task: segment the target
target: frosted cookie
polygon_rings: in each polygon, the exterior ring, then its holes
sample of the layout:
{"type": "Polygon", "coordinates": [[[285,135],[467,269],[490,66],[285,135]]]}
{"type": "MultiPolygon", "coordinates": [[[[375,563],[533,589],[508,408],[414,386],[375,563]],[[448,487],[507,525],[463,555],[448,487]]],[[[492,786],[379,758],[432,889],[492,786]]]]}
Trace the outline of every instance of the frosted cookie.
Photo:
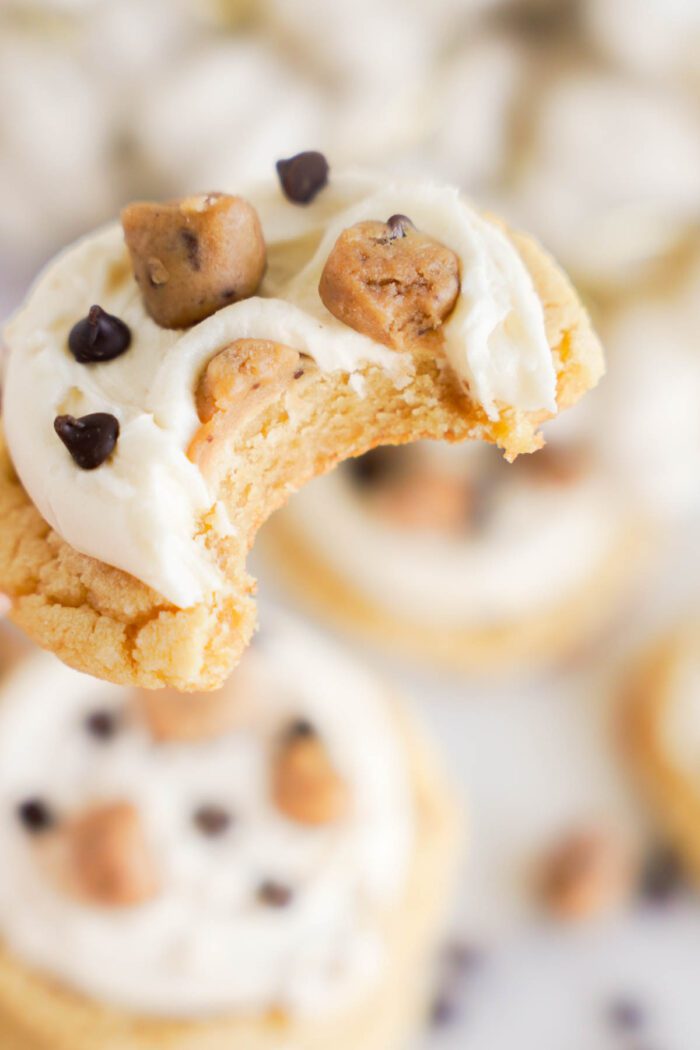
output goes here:
{"type": "MultiPolygon", "coordinates": [[[[153,733],[153,698],[80,675],[46,654],[35,654],[0,691],[0,834],[3,862],[0,878],[0,1044],[14,1036],[18,1050],[188,1050],[192,1048],[320,1050],[331,1045],[387,1050],[400,1045],[422,1010],[426,971],[451,878],[456,833],[453,803],[419,732],[399,714],[384,685],[314,635],[276,618],[221,693],[206,693],[203,702],[218,705],[221,721],[184,729],[175,707],[153,733]]],[[[197,709],[199,697],[180,697],[181,703],[197,709]]]]}
{"type": "Polygon", "coordinates": [[[311,483],[268,523],[261,537],[261,549],[271,568],[268,575],[285,583],[297,602],[359,635],[419,659],[464,670],[506,674],[558,663],[588,642],[615,618],[642,568],[650,530],[605,471],[590,444],[579,437],[555,438],[541,452],[508,466],[489,445],[452,446],[424,443],[400,449],[378,449],[311,483]]]}
{"type": "Polygon", "coordinates": [[[696,83],[698,75],[697,56],[700,45],[700,10],[694,0],[590,0],[583,8],[586,28],[594,41],[604,53],[633,72],[671,77],[684,77],[696,83]]]}
{"type": "Polygon", "coordinates": [[[700,623],[692,621],[682,625],[647,654],[631,677],[626,689],[622,739],[622,746],[669,840],[678,850],[696,879],[700,881],[700,623]]]}
{"type": "Polygon", "coordinates": [[[0,462],[0,583],[14,599],[12,616],[33,638],[78,668],[117,682],[192,690],[217,686],[238,659],[254,630],[253,583],[244,563],[260,524],[307,480],[374,446],[426,437],[494,442],[511,458],[542,445],[540,425],[595,384],[603,369],[601,349],[582,307],[564,276],[534,242],[478,215],[455,191],[428,184],[391,183],[369,176],[334,176],[318,153],[279,161],[280,183],[259,189],[248,202],[230,195],[204,194],[165,205],[137,204],[125,209],[124,228],[109,226],[66,252],[48,268],[6,331],[8,347],[3,420],[7,446],[0,462]],[[186,330],[163,326],[192,321],[186,330]]]}
{"type": "Polygon", "coordinates": [[[695,246],[694,256],[668,272],[663,286],[647,291],[606,313],[600,323],[609,353],[609,375],[600,393],[609,423],[606,427],[607,458],[647,510],[663,519],[678,520],[700,509],[700,490],[698,484],[698,451],[700,447],[700,420],[697,409],[700,393],[700,357],[698,353],[698,333],[700,329],[700,241],[695,246]]]}
{"type": "Polygon", "coordinates": [[[695,221],[700,205],[700,189],[692,174],[700,164],[700,129],[692,100],[674,90],[585,66],[568,68],[562,75],[542,78],[539,103],[532,102],[523,160],[506,212],[545,239],[577,279],[598,293],[629,288],[638,278],[664,270],[667,259],[695,221]]]}

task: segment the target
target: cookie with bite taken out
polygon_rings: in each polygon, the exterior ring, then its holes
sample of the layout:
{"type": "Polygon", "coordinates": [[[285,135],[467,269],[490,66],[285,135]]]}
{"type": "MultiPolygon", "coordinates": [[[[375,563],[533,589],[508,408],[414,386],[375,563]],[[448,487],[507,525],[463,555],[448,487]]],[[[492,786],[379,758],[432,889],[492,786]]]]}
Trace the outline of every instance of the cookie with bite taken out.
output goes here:
{"type": "Polygon", "coordinates": [[[255,629],[254,581],[246,569],[247,554],[263,521],[306,481],[373,447],[430,438],[496,443],[510,459],[541,447],[540,425],[593,387],[603,371],[602,353],[583,307],[563,274],[535,242],[479,214],[450,188],[331,173],[303,156],[292,169],[279,169],[286,187],[265,186],[248,199],[209,193],[162,205],[140,203],[126,208],[122,222],[87,238],[51,263],[7,329],[8,361],[0,458],[0,584],[13,598],[13,617],[34,639],[77,668],[120,684],[199,690],[217,687],[240,658],[255,629]]]}

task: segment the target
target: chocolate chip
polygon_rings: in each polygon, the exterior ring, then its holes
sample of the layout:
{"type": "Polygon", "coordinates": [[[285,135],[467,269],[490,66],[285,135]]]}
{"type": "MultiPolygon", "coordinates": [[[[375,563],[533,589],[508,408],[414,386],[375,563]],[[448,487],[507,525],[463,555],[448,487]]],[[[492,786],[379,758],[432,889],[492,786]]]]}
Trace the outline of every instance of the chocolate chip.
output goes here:
{"type": "Polygon", "coordinates": [[[85,720],[85,727],[89,734],[102,741],[107,741],[113,738],[117,733],[119,726],[119,719],[117,713],[107,710],[96,710],[87,716],[85,720]]]}
{"type": "Polygon", "coordinates": [[[389,477],[395,474],[397,468],[396,459],[388,449],[378,448],[370,451],[359,457],[354,458],[347,461],[347,467],[355,483],[362,488],[370,488],[381,484],[389,477]]]}
{"type": "Polygon", "coordinates": [[[638,1002],[628,998],[621,998],[612,1002],[609,1009],[609,1019],[612,1027],[619,1031],[631,1032],[640,1030],[643,1025],[645,1018],[644,1010],[638,1002]]]}
{"type": "Polygon", "coordinates": [[[74,461],[81,469],[91,470],[100,466],[113,452],[119,436],[119,422],[113,415],[106,413],[93,413],[79,418],[68,415],[59,415],[54,421],[54,429],[70,453],[74,461]]]}
{"type": "Polygon", "coordinates": [[[109,361],[120,356],[128,349],[131,343],[131,331],[123,321],[105,311],[98,305],[93,305],[86,317],[76,323],[71,330],[68,340],[69,349],[78,362],[87,364],[109,361]]]}
{"type": "Polygon", "coordinates": [[[36,834],[44,832],[54,825],[55,819],[48,806],[41,799],[33,798],[20,803],[17,809],[17,817],[29,833],[36,834]]]}
{"type": "Polygon", "coordinates": [[[316,735],[316,729],[310,721],[303,719],[299,719],[292,722],[287,729],[284,736],[288,740],[295,740],[303,738],[309,738],[316,735]]]}
{"type": "Polygon", "coordinates": [[[390,238],[393,239],[405,237],[408,230],[415,228],[413,222],[406,215],[398,214],[393,214],[387,221],[387,225],[389,229],[390,238]]]}
{"type": "Polygon", "coordinates": [[[322,153],[315,151],[307,151],[277,162],[276,167],[282,188],[287,198],[294,203],[305,204],[310,203],[327,183],[329,171],[328,162],[322,153]]]}
{"type": "Polygon", "coordinates": [[[187,229],[183,229],[180,235],[186,250],[188,264],[196,271],[200,271],[201,267],[200,246],[199,238],[194,233],[187,229]]]}
{"type": "Polygon", "coordinates": [[[652,850],[643,866],[640,879],[639,890],[641,896],[650,903],[657,904],[665,904],[680,893],[685,884],[684,874],[680,860],[676,852],[668,846],[660,846],[652,850]]]}
{"type": "Polygon", "coordinates": [[[193,820],[196,827],[204,834],[212,837],[221,835],[227,831],[231,825],[233,821],[232,815],[225,809],[216,805],[210,804],[199,807],[195,812],[193,816],[193,820]]]}
{"type": "Polygon", "coordinates": [[[296,380],[300,379],[304,374],[304,369],[300,368],[295,371],[293,375],[293,379],[296,380]]]}
{"type": "Polygon", "coordinates": [[[432,1004],[430,1011],[430,1024],[436,1028],[443,1028],[455,1022],[459,1015],[459,1010],[457,1000],[446,994],[440,994],[435,999],[432,1004]]]}
{"type": "Polygon", "coordinates": [[[484,961],[484,953],[482,949],[470,944],[456,941],[445,946],[444,954],[444,964],[450,974],[461,977],[469,975],[476,971],[484,961]]]}
{"type": "Polygon", "coordinates": [[[291,902],[293,898],[293,892],[289,886],[270,880],[266,880],[259,886],[258,893],[258,897],[261,902],[271,907],[280,908],[288,906],[291,902]]]}

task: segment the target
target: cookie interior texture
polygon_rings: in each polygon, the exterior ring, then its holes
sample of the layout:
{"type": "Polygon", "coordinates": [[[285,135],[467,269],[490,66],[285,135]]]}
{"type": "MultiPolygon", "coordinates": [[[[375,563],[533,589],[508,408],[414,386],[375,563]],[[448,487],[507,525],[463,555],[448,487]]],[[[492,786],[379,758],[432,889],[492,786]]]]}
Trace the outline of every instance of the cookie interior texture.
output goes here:
{"type": "MultiPolygon", "coordinates": [[[[501,446],[509,457],[536,450],[543,442],[538,428],[550,413],[503,408],[494,416],[477,404],[434,344],[410,351],[411,375],[399,386],[388,370],[370,362],[357,373],[324,370],[305,358],[282,390],[270,398],[250,399],[242,418],[228,427],[222,412],[211,456],[201,446],[203,470],[215,479],[216,493],[235,529],[222,529],[214,515],[202,518],[197,535],[222,583],[203,598],[182,608],[127,572],[76,550],[46,523],[23,489],[4,446],[0,451],[0,509],[4,524],[0,541],[0,582],[13,599],[13,617],[35,640],[75,667],[118,683],[130,683],[152,688],[168,685],[184,690],[214,689],[238,661],[255,629],[254,581],[246,570],[246,556],[262,523],[309,479],[379,444],[398,444],[423,438],[490,441],[501,446]]],[[[509,235],[525,265],[543,308],[547,342],[551,349],[559,410],[572,404],[598,381],[603,368],[602,354],[586,313],[564,275],[534,241],[520,234],[509,235]]]]}

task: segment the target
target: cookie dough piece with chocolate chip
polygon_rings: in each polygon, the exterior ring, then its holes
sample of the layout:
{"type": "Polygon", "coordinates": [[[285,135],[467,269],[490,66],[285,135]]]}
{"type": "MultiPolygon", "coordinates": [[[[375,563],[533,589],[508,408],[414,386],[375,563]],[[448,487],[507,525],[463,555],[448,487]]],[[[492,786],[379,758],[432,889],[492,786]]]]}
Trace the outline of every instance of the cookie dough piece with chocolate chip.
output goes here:
{"type": "Polygon", "coordinates": [[[344,323],[381,343],[399,350],[405,350],[425,343],[426,339],[435,335],[454,307],[460,290],[459,260],[453,251],[433,238],[417,230],[406,216],[394,215],[385,223],[374,221],[361,222],[345,230],[337,240],[323,270],[318,291],[327,309],[344,323]]]}
{"type": "Polygon", "coordinates": [[[253,295],[258,288],[265,269],[266,253],[262,229],[255,209],[244,198],[218,193],[209,193],[169,203],[138,202],[129,205],[122,211],[122,222],[136,277],[149,313],[158,324],[167,328],[184,328],[196,324],[225,306],[253,295]]]}

